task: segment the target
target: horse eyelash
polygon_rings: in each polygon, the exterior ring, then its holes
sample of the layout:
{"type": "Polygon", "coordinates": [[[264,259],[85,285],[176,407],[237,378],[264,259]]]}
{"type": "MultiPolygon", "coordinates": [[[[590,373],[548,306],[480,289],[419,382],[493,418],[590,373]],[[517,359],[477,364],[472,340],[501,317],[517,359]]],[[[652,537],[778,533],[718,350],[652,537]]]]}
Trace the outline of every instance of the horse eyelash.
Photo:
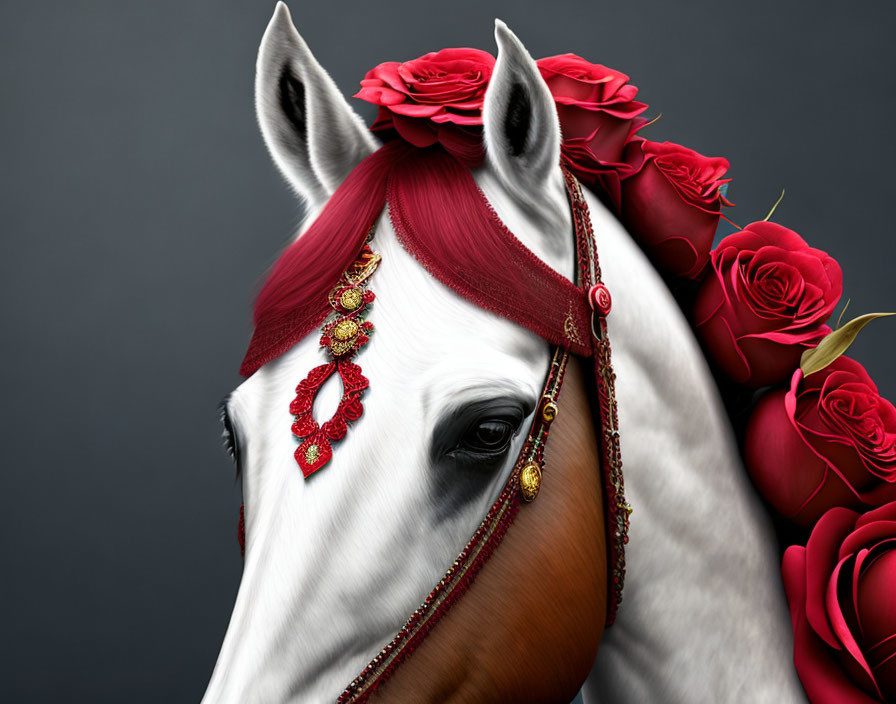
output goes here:
{"type": "Polygon", "coordinates": [[[219,418],[222,425],[222,443],[227,453],[236,464],[237,462],[237,451],[232,424],[227,409],[227,404],[230,398],[228,394],[221,402],[218,407],[219,418]]]}

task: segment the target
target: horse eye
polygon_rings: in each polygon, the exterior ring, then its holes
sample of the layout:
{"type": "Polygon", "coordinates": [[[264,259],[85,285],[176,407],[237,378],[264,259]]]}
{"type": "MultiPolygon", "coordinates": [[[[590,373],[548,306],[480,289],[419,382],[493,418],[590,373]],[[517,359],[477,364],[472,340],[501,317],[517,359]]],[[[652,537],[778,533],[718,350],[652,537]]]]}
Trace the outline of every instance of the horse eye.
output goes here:
{"type": "Polygon", "coordinates": [[[491,454],[496,454],[505,450],[513,436],[514,427],[507,420],[485,419],[474,424],[467,432],[462,441],[462,445],[467,449],[475,452],[491,454]]]}
{"type": "Polygon", "coordinates": [[[475,468],[479,470],[486,466],[491,467],[502,460],[518,431],[523,420],[532,410],[532,405],[527,399],[514,396],[507,396],[474,400],[458,407],[449,407],[436,423],[432,433],[430,456],[434,464],[445,462],[452,468],[475,468]]]}

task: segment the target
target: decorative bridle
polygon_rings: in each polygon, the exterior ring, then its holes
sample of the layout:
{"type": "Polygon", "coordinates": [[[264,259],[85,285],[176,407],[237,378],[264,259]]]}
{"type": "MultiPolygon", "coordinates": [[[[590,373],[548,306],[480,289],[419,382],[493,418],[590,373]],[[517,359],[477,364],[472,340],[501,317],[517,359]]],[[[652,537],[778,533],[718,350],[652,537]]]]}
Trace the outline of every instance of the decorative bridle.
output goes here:
{"type": "MultiPolygon", "coordinates": [[[[470,301],[525,326],[552,344],[552,360],[529,432],[505,486],[477,530],[434,589],[394,637],[340,695],[338,704],[364,702],[415,650],[453,604],[463,595],[504,537],[521,506],[537,499],[545,471],[544,451],[555,416],[569,354],[590,358],[592,362],[608,563],[606,626],[612,625],[622,597],[630,507],[625,501],[610,346],[606,322],[611,306],[610,292],[603,283],[587,204],[577,179],[564,167],[563,175],[575,231],[577,270],[575,285],[548,267],[503,226],[480,190],[482,201],[505,239],[507,263],[515,268],[526,283],[517,297],[510,291],[477,286],[462,268],[440,264],[404,207],[400,190],[389,187],[387,195],[391,220],[399,241],[433,276],[470,301]],[[538,306],[526,305],[526,296],[538,306]]],[[[327,297],[331,310],[321,329],[321,343],[331,360],[311,370],[298,385],[289,411],[295,416],[291,432],[302,440],[294,454],[305,478],[326,465],[333,455],[332,443],[341,440],[363,411],[362,396],[370,383],[353,359],[373,334],[373,325],[363,317],[375,298],[367,286],[381,258],[370,247],[372,227],[359,254],[327,297]],[[320,387],[335,373],[343,382],[343,396],[332,418],[320,424],[313,416],[313,402],[320,387]]],[[[244,545],[244,521],[241,511],[240,542],[244,545]]]]}

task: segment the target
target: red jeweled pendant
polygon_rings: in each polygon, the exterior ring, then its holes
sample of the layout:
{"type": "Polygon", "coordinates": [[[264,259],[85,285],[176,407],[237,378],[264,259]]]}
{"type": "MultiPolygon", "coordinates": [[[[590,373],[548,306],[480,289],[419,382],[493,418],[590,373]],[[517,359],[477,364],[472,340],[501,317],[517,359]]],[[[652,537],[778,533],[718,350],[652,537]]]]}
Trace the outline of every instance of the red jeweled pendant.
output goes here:
{"type": "Polygon", "coordinates": [[[366,283],[379,264],[380,257],[365,244],[360,254],[327,297],[335,315],[323,325],[320,344],[328,350],[331,361],[313,368],[296,388],[296,396],[290,405],[290,412],[294,417],[292,433],[302,440],[295,452],[295,458],[306,478],[326,464],[332,457],[332,442],[340,440],[346,435],[349,422],[359,419],[363,412],[361,398],[369,383],[358,365],[351,361],[360,348],[368,342],[373,331],[373,324],[363,319],[363,313],[376,296],[366,288],[366,283]],[[313,403],[320,388],[334,373],[338,373],[343,387],[342,398],[333,416],[321,425],[313,418],[313,403]]]}

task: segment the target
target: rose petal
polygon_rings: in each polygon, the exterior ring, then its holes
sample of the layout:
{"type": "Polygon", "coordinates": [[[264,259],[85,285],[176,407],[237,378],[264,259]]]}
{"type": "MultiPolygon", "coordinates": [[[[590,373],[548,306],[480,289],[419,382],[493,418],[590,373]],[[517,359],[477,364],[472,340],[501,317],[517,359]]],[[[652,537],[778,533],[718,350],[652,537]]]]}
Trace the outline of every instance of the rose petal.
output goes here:
{"type": "Polygon", "coordinates": [[[866,512],[856,521],[856,529],[880,520],[889,521],[896,521],[896,503],[891,503],[866,512]]]}
{"type": "Polygon", "coordinates": [[[838,558],[842,559],[858,551],[863,547],[870,546],[884,539],[896,539],[896,520],[883,520],[879,519],[856,527],[843,541],[838,552],[838,558]]]}
{"type": "Polygon", "coordinates": [[[839,561],[833,571],[829,580],[826,591],[825,600],[830,623],[842,646],[851,656],[860,669],[857,674],[862,676],[864,686],[882,698],[870,667],[859,645],[849,627],[842,611],[838,594],[838,584],[844,565],[848,565],[855,557],[849,556],[839,561]]]}
{"type": "Polygon", "coordinates": [[[875,678],[885,699],[896,699],[896,600],[893,595],[896,582],[896,550],[891,547],[885,550],[880,543],[874,550],[859,576],[857,592],[855,598],[856,610],[861,624],[864,643],[863,647],[875,678]]]}
{"type": "Polygon", "coordinates": [[[431,146],[437,142],[437,134],[435,126],[428,120],[424,119],[407,117],[396,113],[393,118],[393,125],[402,138],[416,147],[423,148],[431,146]]]}
{"type": "Polygon", "coordinates": [[[838,562],[838,549],[843,540],[852,530],[858,516],[856,512],[838,507],[830,510],[821,517],[810,535],[806,547],[806,617],[814,630],[829,646],[836,649],[840,647],[840,643],[829,621],[826,605],[828,582],[831,574],[838,562]]]}
{"type": "Polygon", "coordinates": [[[806,618],[806,550],[798,546],[790,546],[785,553],[782,566],[782,576],[790,609],[794,635],[794,664],[807,695],[812,704],[876,704],[874,700],[855,686],[847,677],[823,642],[813,630],[806,618]]]}

